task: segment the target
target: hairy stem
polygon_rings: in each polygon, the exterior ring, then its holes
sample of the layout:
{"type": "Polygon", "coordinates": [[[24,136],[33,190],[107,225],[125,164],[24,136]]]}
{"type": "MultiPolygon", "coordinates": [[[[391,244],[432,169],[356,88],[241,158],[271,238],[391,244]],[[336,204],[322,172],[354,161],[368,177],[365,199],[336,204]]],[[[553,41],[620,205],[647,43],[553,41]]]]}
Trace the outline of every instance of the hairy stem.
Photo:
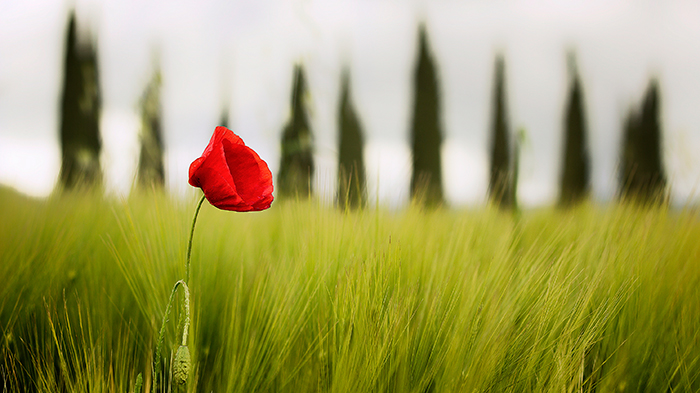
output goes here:
{"type": "Polygon", "coordinates": [[[189,283],[190,277],[190,264],[193,236],[198,215],[201,207],[206,197],[203,195],[200,200],[195,211],[192,223],[190,235],[188,245],[186,261],[186,277],[185,282],[189,283]]]}

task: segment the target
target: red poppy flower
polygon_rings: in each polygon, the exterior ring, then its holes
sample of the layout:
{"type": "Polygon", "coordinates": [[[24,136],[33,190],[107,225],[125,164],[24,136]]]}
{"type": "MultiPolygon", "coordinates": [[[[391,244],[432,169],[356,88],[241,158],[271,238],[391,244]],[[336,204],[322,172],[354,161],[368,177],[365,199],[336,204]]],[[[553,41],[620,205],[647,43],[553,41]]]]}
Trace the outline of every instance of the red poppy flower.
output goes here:
{"type": "Polygon", "coordinates": [[[189,167],[189,182],[192,186],[201,188],[205,196],[210,203],[219,209],[235,211],[259,211],[269,208],[273,200],[273,193],[272,175],[266,163],[258,155],[255,151],[245,145],[242,139],[226,128],[219,126],[215,131],[208,145],[200,158],[196,159],[189,167]]]}

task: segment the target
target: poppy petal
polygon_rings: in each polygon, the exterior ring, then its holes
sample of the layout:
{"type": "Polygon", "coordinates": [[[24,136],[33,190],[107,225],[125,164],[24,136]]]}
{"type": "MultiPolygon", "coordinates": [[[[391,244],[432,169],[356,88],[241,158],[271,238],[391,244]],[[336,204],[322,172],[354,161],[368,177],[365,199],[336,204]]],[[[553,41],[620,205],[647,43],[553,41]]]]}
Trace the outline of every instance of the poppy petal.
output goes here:
{"type": "Polygon", "coordinates": [[[207,147],[201,157],[197,159],[191,164],[189,172],[190,177],[189,182],[192,186],[200,187],[211,204],[221,209],[237,211],[257,211],[269,208],[274,198],[273,194],[272,175],[266,163],[251,149],[245,145],[242,139],[225,127],[217,127],[207,147]]]}

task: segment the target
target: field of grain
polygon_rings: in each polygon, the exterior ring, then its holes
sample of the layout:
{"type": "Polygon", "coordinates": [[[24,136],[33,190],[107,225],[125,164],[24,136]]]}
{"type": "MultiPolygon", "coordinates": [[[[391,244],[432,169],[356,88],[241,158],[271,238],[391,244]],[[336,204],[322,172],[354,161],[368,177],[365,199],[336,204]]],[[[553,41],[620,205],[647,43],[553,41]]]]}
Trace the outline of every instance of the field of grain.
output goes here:
{"type": "MultiPolygon", "coordinates": [[[[571,210],[542,209],[514,215],[487,208],[470,210],[434,209],[344,211],[312,202],[275,202],[267,212],[234,214],[203,205],[193,240],[191,290],[192,323],[188,345],[193,357],[188,392],[530,392],[700,391],[700,220],[696,211],[585,204],[571,210]]],[[[177,201],[158,195],[139,195],[123,201],[73,194],[32,201],[6,190],[0,191],[0,354],[0,384],[3,392],[133,392],[138,374],[143,374],[143,392],[151,390],[156,341],[170,290],[185,275],[184,260],[195,200],[177,201]]],[[[167,325],[162,367],[166,380],[157,390],[170,391],[169,370],[178,342],[179,307],[175,307],[167,325]]]]}

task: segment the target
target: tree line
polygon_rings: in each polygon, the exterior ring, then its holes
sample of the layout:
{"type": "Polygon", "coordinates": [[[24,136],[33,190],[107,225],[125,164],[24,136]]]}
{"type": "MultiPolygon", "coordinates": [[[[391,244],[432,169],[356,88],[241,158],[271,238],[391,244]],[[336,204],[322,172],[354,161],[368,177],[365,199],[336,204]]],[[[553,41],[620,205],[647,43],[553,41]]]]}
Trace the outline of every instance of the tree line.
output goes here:
{"type": "MultiPolygon", "coordinates": [[[[75,16],[71,15],[66,36],[63,88],[61,99],[60,134],[62,161],[59,187],[68,190],[81,186],[100,186],[102,179],[99,160],[101,147],[99,120],[101,105],[96,44],[89,40],[78,40],[75,16]]],[[[440,84],[426,29],[421,25],[418,36],[418,54],[413,79],[414,94],[410,132],[412,155],[411,198],[424,206],[445,205],[440,152],[442,142],[440,84]]],[[[646,203],[660,203],[666,199],[666,183],[661,146],[660,97],[658,80],[651,80],[640,106],[631,108],[624,124],[620,154],[618,198],[646,203]]],[[[290,118],[284,127],[280,144],[281,156],[276,185],[278,198],[307,198],[313,194],[312,180],[315,168],[313,158],[314,140],[305,99],[307,89],[303,64],[294,66],[290,118]]],[[[506,62],[502,54],[495,58],[490,129],[490,161],[488,194],[490,202],[504,209],[517,209],[517,184],[520,145],[524,132],[514,133],[509,123],[505,74],[506,62]]],[[[590,191],[590,161],[584,92],[574,56],[570,54],[568,60],[569,90],[562,122],[564,137],[558,206],[572,206],[588,198],[590,191]]],[[[341,208],[359,208],[367,203],[362,121],[355,110],[350,89],[350,74],[347,69],[342,72],[338,117],[338,183],[336,202],[341,208]]],[[[164,183],[163,144],[160,92],[161,74],[157,70],[143,92],[139,105],[141,109],[141,147],[136,184],[141,188],[162,188],[164,183]]],[[[228,121],[224,111],[221,122],[228,121]]]]}

